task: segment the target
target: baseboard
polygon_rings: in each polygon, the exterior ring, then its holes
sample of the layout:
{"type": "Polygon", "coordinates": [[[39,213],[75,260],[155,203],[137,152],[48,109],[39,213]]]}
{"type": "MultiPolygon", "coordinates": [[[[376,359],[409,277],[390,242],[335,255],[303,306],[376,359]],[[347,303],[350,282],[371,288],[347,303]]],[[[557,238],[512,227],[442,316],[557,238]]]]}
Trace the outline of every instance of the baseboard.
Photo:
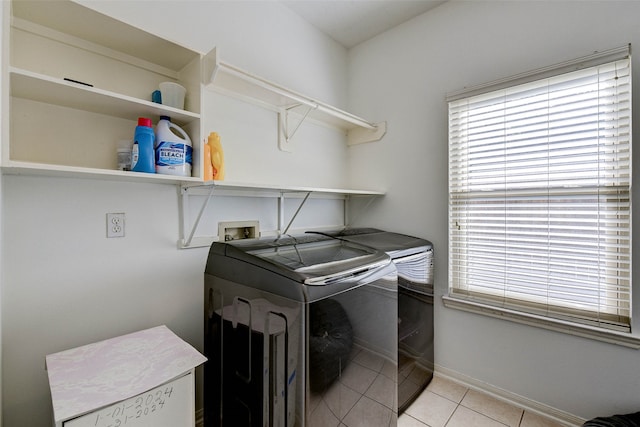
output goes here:
{"type": "Polygon", "coordinates": [[[525,410],[551,419],[563,425],[570,427],[581,427],[586,420],[580,418],[576,416],[541,403],[477,380],[460,373],[436,364],[433,374],[460,384],[468,388],[476,390],[489,395],[495,398],[521,408],[525,410]]]}

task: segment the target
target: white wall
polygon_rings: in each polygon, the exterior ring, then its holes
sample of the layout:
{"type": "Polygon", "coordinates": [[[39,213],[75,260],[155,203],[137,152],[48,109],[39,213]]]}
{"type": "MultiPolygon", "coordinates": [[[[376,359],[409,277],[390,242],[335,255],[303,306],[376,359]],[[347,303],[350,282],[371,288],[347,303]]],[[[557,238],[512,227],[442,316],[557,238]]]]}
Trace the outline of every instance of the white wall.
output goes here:
{"type": "MultiPolygon", "coordinates": [[[[28,176],[3,176],[1,185],[2,223],[1,246],[2,282],[1,297],[2,355],[2,415],[6,427],[51,425],[51,403],[44,363],[46,354],[162,324],[202,351],[203,272],[208,249],[177,250],[179,224],[178,189],[171,185],[28,176]],[[105,213],[126,212],[126,237],[119,240],[105,238],[105,213]]],[[[87,1],[93,7],[203,53],[217,45],[226,61],[320,99],[345,108],[347,51],[276,2],[177,1],[87,1]]],[[[324,128],[303,131],[293,154],[278,152],[275,137],[275,117],[210,93],[205,102],[210,111],[204,118],[206,131],[217,130],[222,134],[227,160],[227,179],[279,184],[285,182],[329,187],[344,179],[344,163],[334,163],[335,153],[346,151],[335,143],[343,135],[324,128]],[[329,143],[321,149],[315,143],[325,139],[329,143]],[[251,144],[262,144],[252,151],[251,144]]],[[[235,220],[250,213],[267,222],[274,220],[263,211],[266,201],[254,202],[230,201],[221,212],[228,218],[217,218],[202,226],[212,232],[218,219],[235,220]]],[[[303,221],[313,222],[308,216],[303,221]]]]}
{"type": "MultiPolygon", "coordinates": [[[[387,120],[389,132],[382,142],[351,148],[350,157],[353,185],[384,184],[390,194],[370,213],[369,222],[374,225],[417,235],[434,241],[436,257],[435,353],[436,369],[497,388],[583,418],[640,410],[640,388],[639,351],[444,308],[440,297],[447,292],[447,118],[446,93],[457,90],[629,43],[640,46],[640,2],[597,1],[591,2],[555,1],[452,1],[351,50],[349,90],[352,111],[374,120],[387,120]]],[[[640,64],[636,56],[633,65],[638,78],[640,64]]],[[[637,292],[634,299],[634,311],[640,310],[637,292]]],[[[636,108],[640,95],[636,88],[634,95],[636,108]]]]}

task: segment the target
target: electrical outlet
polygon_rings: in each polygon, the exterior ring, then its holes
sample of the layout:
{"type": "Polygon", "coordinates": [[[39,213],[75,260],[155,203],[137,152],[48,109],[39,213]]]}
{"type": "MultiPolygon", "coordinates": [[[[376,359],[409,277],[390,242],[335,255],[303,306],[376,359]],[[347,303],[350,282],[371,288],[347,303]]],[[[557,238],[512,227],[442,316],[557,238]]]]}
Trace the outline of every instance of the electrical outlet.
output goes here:
{"type": "Polygon", "coordinates": [[[118,237],[125,237],[125,213],[107,213],[106,216],[107,238],[118,237]]]}

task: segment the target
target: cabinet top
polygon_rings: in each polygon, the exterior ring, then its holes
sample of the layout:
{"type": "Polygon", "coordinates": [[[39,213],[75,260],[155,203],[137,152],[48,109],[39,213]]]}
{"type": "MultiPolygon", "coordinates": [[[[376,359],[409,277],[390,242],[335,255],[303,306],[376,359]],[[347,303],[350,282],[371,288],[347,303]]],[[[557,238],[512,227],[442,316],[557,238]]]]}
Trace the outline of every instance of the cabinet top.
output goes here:
{"type": "Polygon", "coordinates": [[[194,59],[199,53],[157,36],[79,4],[69,1],[49,1],[13,0],[11,4],[13,18],[23,20],[103,46],[110,48],[152,63],[160,65],[172,70],[179,70],[194,59]]]}
{"type": "Polygon", "coordinates": [[[191,370],[206,361],[205,357],[177,336],[164,325],[45,356],[53,404],[55,421],[64,420],[131,397],[149,390],[191,370]]]}

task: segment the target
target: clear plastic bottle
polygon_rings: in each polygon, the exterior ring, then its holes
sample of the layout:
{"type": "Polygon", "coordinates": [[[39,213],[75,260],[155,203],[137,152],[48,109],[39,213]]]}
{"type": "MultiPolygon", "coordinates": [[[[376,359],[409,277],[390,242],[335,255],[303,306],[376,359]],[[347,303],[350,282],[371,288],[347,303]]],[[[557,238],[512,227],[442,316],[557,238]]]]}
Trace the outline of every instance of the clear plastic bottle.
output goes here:
{"type": "Polygon", "coordinates": [[[152,126],[151,119],[142,117],[138,119],[138,124],[135,129],[131,160],[132,165],[131,170],[136,172],[155,173],[155,160],[154,149],[155,135],[152,126]]]}
{"type": "Polygon", "coordinates": [[[132,145],[132,139],[124,139],[118,141],[117,150],[117,160],[118,164],[117,169],[123,171],[131,171],[132,145]]]}

